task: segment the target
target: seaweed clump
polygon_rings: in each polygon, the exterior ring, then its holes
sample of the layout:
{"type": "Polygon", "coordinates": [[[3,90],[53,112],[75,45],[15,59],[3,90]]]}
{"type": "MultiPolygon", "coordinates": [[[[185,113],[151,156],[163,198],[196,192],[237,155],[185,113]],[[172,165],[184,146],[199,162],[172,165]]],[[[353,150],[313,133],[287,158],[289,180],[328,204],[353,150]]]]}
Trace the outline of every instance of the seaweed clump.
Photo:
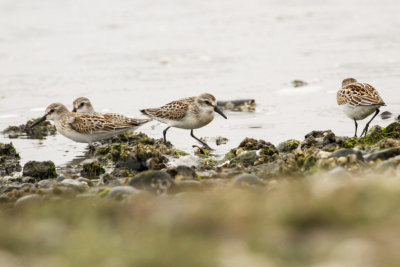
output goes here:
{"type": "Polygon", "coordinates": [[[31,125],[40,119],[41,118],[35,118],[37,119],[33,119],[29,120],[26,124],[24,124],[17,126],[10,126],[4,130],[3,129],[3,134],[4,134],[9,138],[14,138],[25,137],[31,139],[43,139],[47,136],[56,134],[56,127],[49,122],[47,121],[42,122],[35,127],[31,128],[31,125]]]}

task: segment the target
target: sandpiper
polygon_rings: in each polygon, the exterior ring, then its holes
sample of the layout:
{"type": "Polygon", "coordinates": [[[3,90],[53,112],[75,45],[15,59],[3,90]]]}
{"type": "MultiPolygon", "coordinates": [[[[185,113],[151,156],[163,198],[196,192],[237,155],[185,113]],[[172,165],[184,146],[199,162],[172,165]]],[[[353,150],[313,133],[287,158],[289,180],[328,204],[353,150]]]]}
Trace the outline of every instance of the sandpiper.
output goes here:
{"type": "Polygon", "coordinates": [[[89,99],[85,97],[79,97],[73,101],[73,108],[72,112],[75,112],[80,115],[87,114],[99,116],[103,116],[106,119],[113,122],[118,123],[129,124],[137,127],[132,127],[131,131],[136,129],[142,125],[152,120],[150,119],[142,119],[130,118],[125,116],[121,114],[113,113],[100,113],[95,111],[89,99]]]}
{"type": "Polygon", "coordinates": [[[374,87],[366,83],[359,83],[356,79],[352,78],[348,78],[342,81],[342,88],[338,90],[337,97],[337,103],[342,109],[345,114],[354,121],[355,125],[355,137],[357,137],[357,129],[358,127],[357,120],[362,120],[370,115],[375,112],[374,116],[371,119],[366,125],[361,134],[361,136],[366,135],[368,131],[369,125],[374,118],[378,115],[380,111],[379,108],[386,105],[374,87]]]}
{"type": "Polygon", "coordinates": [[[202,141],[193,134],[193,129],[198,129],[210,123],[214,118],[214,112],[219,113],[223,118],[228,119],[217,105],[215,97],[210,94],[206,93],[199,96],[186,98],[171,102],[159,108],[144,109],[140,111],[151,118],[167,124],[169,126],[163,131],[164,143],[166,143],[166,134],[169,128],[173,127],[191,130],[191,136],[198,141],[208,149],[211,149],[206,143],[202,141]]]}
{"type": "Polygon", "coordinates": [[[56,130],[66,137],[74,141],[84,143],[88,143],[90,148],[93,149],[92,143],[98,141],[109,138],[123,132],[130,130],[135,127],[130,124],[112,122],[101,116],[86,114],[81,115],[71,112],[61,103],[53,103],[46,108],[45,115],[33,124],[31,127],[35,126],[46,119],[54,121],[56,130]]]}

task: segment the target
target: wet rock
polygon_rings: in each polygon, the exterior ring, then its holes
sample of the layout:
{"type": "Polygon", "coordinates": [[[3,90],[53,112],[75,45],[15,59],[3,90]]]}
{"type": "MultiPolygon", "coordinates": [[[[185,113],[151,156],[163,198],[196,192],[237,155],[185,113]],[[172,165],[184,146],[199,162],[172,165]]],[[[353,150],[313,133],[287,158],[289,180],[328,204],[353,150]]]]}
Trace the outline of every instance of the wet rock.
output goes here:
{"type": "Polygon", "coordinates": [[[375,161],[379,159],[380,160],[386,160],[390,158],[396,157],[396,156],[400,155],[400,147],[394,147],[396,148],[391,148],[376,152],[369,154],[366,158],[367,161],[375,161]]]}
{"type": "Polygon", "coordinates": [[[17,207],[21,207],[22,206],[34,204],[38,203],[41,199],[41,196],[37,194],[32,194],[30,195],[26,195],[20,198],[15,202],[15,206],[17,207]]]}
{"type": "Polygon", "coordinates": [[[12,144],[13,143],[7,144],[0,143],[0,176],[9,175],[13,173],[13,172],[17,172],[21,171],[21,166],[19,162],[20,157],[16,150],[12,144]]]}
{"type": "Polygon", "coordinates": [[[398,139],[400,138],[400,122],[395,122],[387,126],[384,130],[384,132],[387,138],[388,137],[398,139]]]}
{"type": "Polygon", "coordinates": [[[179,165],[181,166],[176,166],[178,167],[168,169],[167,172],[173,177],[175,181],[197,179],[198,177],[194,169],[184,165],[179,165]]]}
{"type": "Polygon", "coordinates": [[[264,186],[264,184],[258,176],[251,174],[243,174],[238,176],[233,180],[232,185],[235,187],[245,188],[251,186],[264,186]]]}
{"type": "Polygon", "coordinates": [[[241,154],[233,159],[232,159],[230,164],[233,166],[238,165],[240,165],[244,167],[254,166],[254,164],[259,158],[259,157],[256,151],[248,151],[241,153],[241,154]]]}
{"type": "Polygon", "coordinates": [[[291,83],[293,87],[300,87],[308,85],[308,83],[304,81],[300,80],[293,80],[291,83]]]}
{"type": "Polygon", "coordinates": [[[285,153],[289,153],[299,147],[299,146],[301,142],[297,140],[291,139],[286,141],[285,141],[279,144],[277,148],[278,148],[279,152],[285,153]]]}
{"type": "Polygon", "coordinates": [[[224,137],[220,136],[216,138],[216,145],[218,146],[224,144],[226,144],[228,141],[228,139],[224,137]]]}
{"type": "Polygon", "coordinates": [[[326,130],[328,131],[313,131],[309,133],[305,136],[305,140],[301,143],[301,149],[311,148],[313,147],[321,149],[328,151],[334,151],[337,147],[335,134],[330,130],[326,130]]]}
{"type": "Polygon", "coordinates": [[[63,175],[59,175],[56,179],[57,182],[60,182],[64,180],[65,179],[67,178],[63,175]]]}
{"type": "Polygon", "coordinates": [[[274,145],[269,142],[267,142],[263,140],[258,140],[251,138],[245,138],[239,145],[239,146],[237,147],[242,148],[245,150],[258,150],[263,149],[270,152],[271,155],[277,153],[278,153],[278,151],[274,145]]]}
{"type": "Polygon", "coordinates": [[[13,183],[9,184],[4,184],[0,186],[0,194],[10,192],[15,190],[19,191],[22,187],[20,184],[16,183],[13,183]]]}
{"type": "Polygon", "coordinates": [[[388,138],[381,141],[377,144],[377,147],[380,149],[384,149],[396,147],[400,146],[400,140],[397,140],[392,138],[388,138]]]}
{"type": "Polygon", "coordinates": [[[79,192],[83,192],[87,190],[88,188],[88,187],[87,183],[78,181],[77,180],[69,179],[64,179],[60,184],[68,187],[79,192]]]}
{"type": "Polygon", "coordinates": [[[380,114],[380,115],[383,120],[385,120],[390,118],[394,115],[392,113],[388,111],[385,111],[380,114]]]}
{"type": "Polygon", "coordinates": [[[141,191],[131,186],[117,186],[113,188],[112,188],[108,194],[108,197],[112,198],[121,199],[126,196],[135,195],[135,194],[139,194],[141,191]]]}
{"type": "Polygon", "coordinates": [[[165,194],[173,187],[175,183],[171,176],[166,172],[149,170],[151,171],[146,171],[142,172],[135,176],[129,181],[129,185],[141,190],[145,190],[157,194],[165,194]]]}
{"type": "Polygon", "coordinates": [[[80,173],[83,177],[91,179],[95,179],[99,177],[99,175],[104,174],[105,172],[105,170],[97,160],[90,160],[84,162],[82,171],[80,173]]]}
{"type": "Polygon", "coordinates": [[[41,118],[36,118],[38,119],[34,119],[30,120],[25,124],[18,126],[10,126],[3,131],[3,135],[4,134],[10,138],[26,137],[32,139],[43,139],[47,136],[50,135],[54,135],[56,134],[56,130],[55,126],[51,125],[51,123],[47,121],[42,122],[35,127],[31,129],[31,125],[35,122],[41,118]]]}
{"type": "Polygon", "coordinates": [[[37,161],[29,161],[24,165],[23,170],[23,175],[26,176],[30,176],[41,180],[42,179],[54,178],[58,176],[57,175],[54,163],[51,161],[45,161],[41,162],[37,161]]]}
{"type": "Polygon", "coordinates": [[[337,157],[335,158],[343,157],[347,157],[349,155],[356,155],[356,158],[359,160],[363,161],[364,159],[361,151],[349,148],[348,149],[344,148],[345,149],[340,149],[332,153],[330,157],[337,157]]]}
{"type": "Polygon", "coordinates": [[[57,182],[53,179],[44,179],[46,180],[42,180],[37,183],[37,185],[41,188],[49,188],[53,187],[56,183],[57,182]]]}

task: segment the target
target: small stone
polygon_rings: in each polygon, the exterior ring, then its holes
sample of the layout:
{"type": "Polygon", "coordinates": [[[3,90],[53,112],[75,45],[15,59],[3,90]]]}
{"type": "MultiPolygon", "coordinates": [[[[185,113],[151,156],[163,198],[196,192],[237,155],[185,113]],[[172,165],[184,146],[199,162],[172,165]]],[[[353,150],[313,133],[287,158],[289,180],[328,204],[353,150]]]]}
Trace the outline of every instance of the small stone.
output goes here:
{"type": "Polygon", "coordinates": [[[90,180],[86,178],[81,177],[77,179],[76,180],[80,182],[84,182],[88,184],[89,186],[93,186],[93,181],[94,183],[95,179],[90,180]]]}
{"type": "Polygon", "coordinates": [[[41,188],[49,188],[55,185],[56,181],[52,179],[51,180],[49,179],[44,179],[46,180],[42,180],[37,183],[37,185],[41,188]]]}
{"type": "Polygon", "coordinates": [[[142,172],[135,176],[129,181],[129,185],[134,187],[138,189],[142,189],[158,194],[163,194],[169,192],[170,188],[174,186],[174,181],[171,176],[167,173],[162,171],[155,171],[151,170],[142,172]]]}
{"type": "Polygon", "coordinates": [[[294,80],[290,83],[294,86],[292,87],[300,87],[308,85],[308,83],[304,81],[300,80],[294,80]]]}
{"type": "Polygon", "coordinates": [[[110,192],[108,193],[108,197],[113,198],[117,198],[119,199],[125,196],[134,195],[140,193],[141,191],[137,189],[130,186],[117,186],[113,188],[112,188],[110,192]]]}
{"type": "Polygon", "coordinates": [[[29,161],[24,165],[23,170],[23,176],[30,176],[39,179],[44,179],[53,178],[57,177],[57,175],[54,163],[51,161],[45,161],[41,162],[35,161],[29,161]]]}
{"type": "Polygon", "coordinates": [[[383,120],[385,120],[390,118],[394,115],[392,113],[388,111],[385,111],[380,114],[380,115],[383,120]]]}
{"type": "Polygon", "coordinates": [[[87,183],[78,181],[77,180],[69,179],[65,179],[60,183],[63,185],[73,189],[77,191],[82,192],[86,191],[88,188],[88,187],[87,183]]]}
{"type": "Polygon", "coordinates": [[[343,167],[339,166],[331,170],[326,174],[327,177],[332,178],[350,179],[350,175],[343,167]]]}
{"type": "Polygon", "coordinates": [[[350,155],[355,155],[358,160],[364,161],[364,159],[361,151],[349,148],[342,148],[344,149],[340,149],[332,153],[330,157],[335,158],[346,157],[350,155]]]}
{"type": "Polygon", "coordinates": [[[57,182],[60,182],[64,180],[65,178],[66,180],[66,177],[62,175],[59,175],[56,179],[57,182]]]}
{"type": "Polygon", "coordinates": [[[40,195],[36,194],[32,194],[30,195],[26,195],[20,198],[16,201],[15,206],[20,206],[30,204],[37,203],[39,202],[41,198],[40,195]]]}
{"type": "Polygon", "coordinates": [[[175,168],[172,168],[167,171],[176,181],[182,180],[186,180],[197,179],[197,175],[194,169],[184,165],[180,165],[175,168]]]}
{"type": "Polygon", "coordinates": [[[244,174],[237,176],[233,181],[232,185],[235,187],[239,187],[244,188],[242,187],[257,186],[263,186],[265,185],[259,177],[255,175],[251,174],[244,174]]]}

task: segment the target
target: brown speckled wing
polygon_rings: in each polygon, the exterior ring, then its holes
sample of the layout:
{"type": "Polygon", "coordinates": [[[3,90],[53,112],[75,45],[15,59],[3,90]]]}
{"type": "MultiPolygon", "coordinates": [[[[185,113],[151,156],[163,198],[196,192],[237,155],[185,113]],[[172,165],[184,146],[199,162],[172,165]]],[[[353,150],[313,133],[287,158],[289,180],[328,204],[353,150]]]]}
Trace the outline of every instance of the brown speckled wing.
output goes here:
{"type": "Polygon", "coordinates": [[[140,126],[150,121],[150,119],[140,119],[130,118],[120,114],[114,113],[107,113],[103,114],[104,118],[110,121],[123,124],[128,124],[132,126],[140,126]]]}
{"type": "Polygon", "coordinates": [[[377,92],[374,87],[366,83],[354,83],[345,86],[338,91],[337,96],[337,101],[338,105],[349,104],[347,105],[357,106],[382,105],[386,105],[382,99],[377,92]]]}
{"type": "Polygon", "coordinates": [[[69,123],[72,129],[80,133],[87,134],[103,132],[108,132],[122,130],[129,130],[132,126],[132,125],[112,122],[101,116],[97,116],[87,114],[83,115],[75,116],[72,122],[69,123]]]}
{"type": "Polygon", "coordinates": [[[180,120],[185,117],[189,107],[189,102],[191,98],[185,98],[187,99],[183,99],[176,101],[171,102],[159,108],[149,109],[142,110],[143,113],[151,117],[172,120],[180,120]]]}

